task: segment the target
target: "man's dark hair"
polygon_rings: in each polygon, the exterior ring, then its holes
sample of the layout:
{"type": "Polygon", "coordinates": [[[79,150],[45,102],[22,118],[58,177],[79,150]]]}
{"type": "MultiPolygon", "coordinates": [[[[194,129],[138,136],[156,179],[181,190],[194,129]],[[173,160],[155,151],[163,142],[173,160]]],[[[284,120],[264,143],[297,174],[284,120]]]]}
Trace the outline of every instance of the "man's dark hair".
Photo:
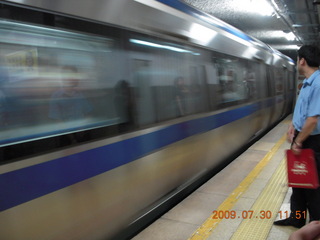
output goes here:
{"type": "Polygon", "coordinates": [[[307,45],[303,45],[298,51],[298,55],[299,59],[300,59],[304,58],[309,66],[312,67],[319,67],[320,63],[320,51],[318,47],[317,46],[307,45]]]}

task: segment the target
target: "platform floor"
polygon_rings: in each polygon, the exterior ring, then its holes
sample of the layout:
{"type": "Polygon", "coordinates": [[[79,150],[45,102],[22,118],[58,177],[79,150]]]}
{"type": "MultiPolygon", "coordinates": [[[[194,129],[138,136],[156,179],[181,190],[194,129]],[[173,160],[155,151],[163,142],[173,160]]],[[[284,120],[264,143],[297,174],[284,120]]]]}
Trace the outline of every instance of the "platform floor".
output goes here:
{"type": "Polygon", "coordinates": [[[290,146],[286,139],[286,132],[292,116],[289,116],[225,168],[193,193],[135,237],[132,240],[213,240],[239,240],[243,239],[250,240],[287,240],[290,234],[297,229],[293,227],[274,226],[273,222],[277,219],[284,218],[290,213],[289,206],[290,190],[287,186],[287,180],[285,160],[285,151],[290,146]]]}

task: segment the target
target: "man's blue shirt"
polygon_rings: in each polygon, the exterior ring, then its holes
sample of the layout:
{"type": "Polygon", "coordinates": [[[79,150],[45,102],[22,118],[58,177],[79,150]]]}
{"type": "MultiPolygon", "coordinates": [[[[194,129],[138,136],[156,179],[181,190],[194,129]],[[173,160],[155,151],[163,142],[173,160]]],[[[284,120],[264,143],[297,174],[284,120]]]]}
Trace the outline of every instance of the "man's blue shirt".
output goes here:
{"type": "MultiPolygon", "coordinates": [[[[295,107],[293,117],[293,124],[296,130],[301,131],[304,124],[307,118],[315,116],[320,116],[320,71],[317,70],[307,79],[304,80],[295,107]]],[[[318,121],[317,125],[311,134],[311,135],[320,134],[320,121],[318,121]]]]}

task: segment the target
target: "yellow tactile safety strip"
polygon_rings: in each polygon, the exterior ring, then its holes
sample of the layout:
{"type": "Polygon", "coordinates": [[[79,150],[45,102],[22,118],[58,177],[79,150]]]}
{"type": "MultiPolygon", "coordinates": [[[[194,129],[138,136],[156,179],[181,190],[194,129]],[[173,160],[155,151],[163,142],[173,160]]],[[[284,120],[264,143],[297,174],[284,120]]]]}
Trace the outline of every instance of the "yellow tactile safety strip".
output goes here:
{"type": "Polygon", "coordinates": [[[280,165],[269,181],[269,182],[254,204],[250,210],[253,214],[251,219],[244,219],[241,223],[236,232],[232,236],[231,240],[254,240],[258,239],[260,240],[267,239],[270,230],[272,226],[273,222],[277,215],[288,189],[287,184],[286,166],[285,165],[286,162],[284,158],[280,165]]]}
{"type": "MultiPolygon", "coordinates": [[[[222,212],[230,211],[235,204],[239,199],[244,192],[245,192],[261,171],[267,164],[274,155],[285,141],[286,139],[286,135],[285,134],[275,145],[248,175],[239,185],[229,196],[215,211],[224,211],[222,212]]],[[[216,227],[222,220],[222,218],[218,219],[213,219],[213,213],[192,235],[188,240],[204,240],[208,238],[212,232],[216,227]]]]}

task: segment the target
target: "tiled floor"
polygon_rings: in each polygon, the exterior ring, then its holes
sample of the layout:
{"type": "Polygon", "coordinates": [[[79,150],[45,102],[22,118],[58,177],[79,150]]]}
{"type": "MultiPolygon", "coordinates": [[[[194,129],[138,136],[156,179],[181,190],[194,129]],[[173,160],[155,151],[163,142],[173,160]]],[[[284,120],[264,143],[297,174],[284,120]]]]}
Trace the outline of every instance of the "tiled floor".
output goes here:
{"type": "MultiPolygon", "coordinates": [[[[175,207],[135,237],[132,240],[185,240],[189,239],[196,229],[200,227],[207,218],[209,218],[213,210],[217,209],[239,184],[255,167],[266,155],[275,144],[286,132],[288,125],[288,120],[284,120],[266,135],[235,160],[228,166],[175,207]]],[[[232,209],[242,211],[245,209],[249,210],[256,200],[264,188],[284,157],[284,150],[289,147],[289,143],[283,143],[279,149],[250,186],[247,191],[243,193],[241,197],[236,203],[232,209]]],[[[232,235],[237,229],[243,219],[224,219],[216,227],[208,238],[210,240],[216,239],[221,240],[231,239],[232,235]]],[[[270,240],[287,240],[291,232],[295,230],[293,227],[286,227],[272,226],[271,230],[267,239],[270,240]]],[[[290,192],[285,199],[281,210],[285,210],[288,206],[290,192]]]]}

